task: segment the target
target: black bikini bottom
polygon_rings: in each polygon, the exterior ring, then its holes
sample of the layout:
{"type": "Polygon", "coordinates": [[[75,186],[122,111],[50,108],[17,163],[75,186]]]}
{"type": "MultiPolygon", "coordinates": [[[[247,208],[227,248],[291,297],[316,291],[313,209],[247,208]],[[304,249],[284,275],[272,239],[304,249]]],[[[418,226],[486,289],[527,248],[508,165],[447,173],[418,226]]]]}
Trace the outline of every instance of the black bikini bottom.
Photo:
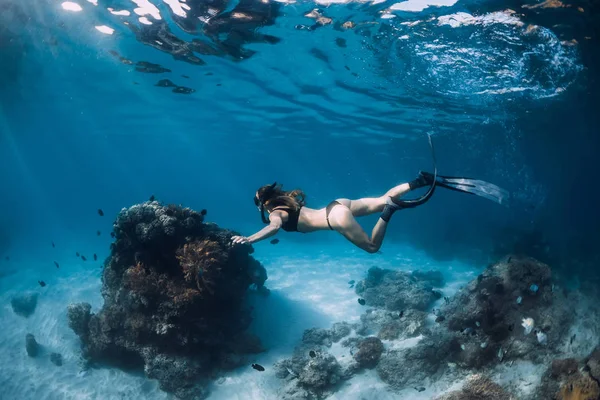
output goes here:
{"type": "Polygon", "coordinates": [[[334,200],[327,205],[326,210],[326,220],[328,225],[331,230],[334,230],[331,225],[329,221],[329,215],[331,211],[333,208],[334,207],[338,205],[343,205],[339,202],[334,200]]]}

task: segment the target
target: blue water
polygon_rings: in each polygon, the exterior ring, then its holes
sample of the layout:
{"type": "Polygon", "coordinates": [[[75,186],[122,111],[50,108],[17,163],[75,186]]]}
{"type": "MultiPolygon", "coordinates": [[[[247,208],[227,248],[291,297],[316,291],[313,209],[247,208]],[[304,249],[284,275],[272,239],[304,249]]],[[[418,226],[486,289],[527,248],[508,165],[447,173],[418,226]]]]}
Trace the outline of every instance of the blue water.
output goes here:
{"type": "MultiPolygon", "coordinates": [[[[251,2],[181,2],[184,8],[153,0],[156,10],[143,11],[145,2],[111,1],[35,1],[24,3],[5,0],[0,3],[0,276],[3,325],[11,327],[0,341],[16,364],[0,371],[0,383],[9,389],[1,398],[116,398],[128,386],[123,398],[135,397],[139,385],[153,399],[165,395],[143,378],[105,370],[103,379],[120,374],[116,393],[95,382],[75,382],[78,341],[66,325],[66,304],[85,300],[100,309],[101,263],[110,253],[112,223],[120,210],[155,196],[160,201],[208,211],[207,220],[247,236],[264,227],[251,199],[258,187],[275,181],[305,190],[309,207],[322,208],[332,199],[381,195],[392,186],[413,179],[418,171],[432,169],[426,134],[433,136],[440,173],[485,179],[511,191],[515,199],[508,208],[471,196],[439,190],[427,205],[395,214],[379,255],[365,255],[333,231],[302,234],[280,233],[277,247],[265,242],[255,244],[255,257],[266,266],[282,313],[298,312],[292,328],[256,328],[276,350],[265,359],[284,354],[305,328],[358,317],[360,310],[351,294],[328,297],[329,288],[361,275],[372,265],[410,270],[456,266],[462,273],[447,278],[459,285],[489,263],[514,250],[542,259],[573,284],[597,277],[599,231],[595,166],[599,132],[598,101],[598,5],[578,1],[556,9],[535,1],[463,1],[411,6],[422,11],[394,10],[393,1],[377,3],[251,2]],[[59,375],[44,364],[32,364],[25,358],[21,340],[28,329],[39,332],[40,341],[63,351],[67,364],[59,375]],[[10,296],[27,289],[43,293],[35,316],[25,323],[10,311],[10,296]],[[140,72],[139,62],[148,62],[170,70],[158,73],[140,72]],[[193,93],[179,93],[156,84],[164,79],[193,93]],[[129,16],[112,15],[109,9],[129,11],[129,16]],[[86,264],[75,258],[76,251],[88,257],[86,264]],[[49,284],[42,291],[38,279],[49,284]]],[[[260,381],[247,398],[267,398],[276,383],[260,381]]],[[[360,219],[367,232],[378,219],[375,215],[360,219]]],[[[218,396],[241,396],[236,385],[218,396]]]]}

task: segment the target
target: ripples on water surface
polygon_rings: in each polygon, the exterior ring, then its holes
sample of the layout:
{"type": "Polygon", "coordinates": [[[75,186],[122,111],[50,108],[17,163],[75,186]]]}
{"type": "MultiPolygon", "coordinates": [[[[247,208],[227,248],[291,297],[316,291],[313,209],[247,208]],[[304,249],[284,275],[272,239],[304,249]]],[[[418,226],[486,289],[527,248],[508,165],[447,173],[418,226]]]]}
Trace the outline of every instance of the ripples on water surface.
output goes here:
{"type": "MultiPolygon", "coordinates": [[[[279,134],[309,135],[317,123],[341,135],[364,137],[376,143],[377,137],[415,134],[430,130],[432,126],[451,131],[467,124],[480,124],[503,116],[483,111],[522,97],[537,99],[558,95],[572,84],[581,68],[576,41],[560,36],[550,27],[529,22],[527,16],[560,3],[550,1],[533,5],[483,5],[471,2],[455,4],[453,0],[389,2],[282,2],[262,0],[222,1],[120,1],[82,0],[75,2],[4,3],[3,12],[15,39],[30,49],[21,61],[44,76],[51,71],[57,81],[71,80],[88,91],[83,101],[98,105],[98,97],[128,99],[141,107],[161,107],[161,113],[180,121],[201,116],[203,128],[223,129],[223,124],[239,122],[248,124],[248,134],[258,136],[275,128],[279,134]],[[193,115],[187,107],[192,100],[176,99],[174,95],[213,100],[209,105],[198,106],[193,115]],[[260,131],[254,130],[251,123],[260,121],[260,131]],[[109,64],[121,64],[118,72],[109,64]]],[[[102,101],[104,112],[135,116],[135,110],[122,110],[121,103],[102,101]]],[[[60,89],[47,95],[60,98],[60,89]]],[[[68,92],[69,82],[57,86],[68,92]]],[[[584,13],[572,7],[568,11],[584,13]]]]}

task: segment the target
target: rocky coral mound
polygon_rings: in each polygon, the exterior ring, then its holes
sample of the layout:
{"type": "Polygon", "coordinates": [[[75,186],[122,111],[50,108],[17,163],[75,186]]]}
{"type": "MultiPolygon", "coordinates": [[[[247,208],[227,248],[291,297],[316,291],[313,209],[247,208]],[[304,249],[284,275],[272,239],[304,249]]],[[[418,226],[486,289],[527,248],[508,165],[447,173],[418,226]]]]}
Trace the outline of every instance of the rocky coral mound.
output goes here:
{"type": "Polygon", "coordinates": [[[536,399],[540,400],[544,399],[567,400],[596,400],[600,399],[600,348],[596,348],[589,356],[584,359],[579,361],[573,358],[561,359],[554,360],[544,375],[540,386],[538,387],[536,399]]]}
{"type": "Polygon", "coordinates": [[[357,283],[355,289],[356,293],[365,299],[367,305],[377,307],[383,307],[391,311],[402,311],[407,309],[426,310],[434,301],[443,295],[434,288],[442,286],[444,282],[442,274],[438,271],[417,272],[411,273],[401,271],[387,270],[376,267],[373,267],[368,270],[367,278],[357,283]]]}
{"type": "Polygon", "coordinates": [[[120,212],[114,224],[115,241],[111,246],[111,254],[105,263],[102,278],[102,293],[105,303],[99,313],[92,315],[90,305],[85,303],[70,305],[68,311],[69,325],[80,338],[84,355],[90,360],[128,368],[143,369],[148,377],[158,379],[163,390],[173,393],[180,398],[202,398],[206,393],[202,380],[215,375],[219,370],[241,366],[245,361],[242,355],[262,351],[259,339],[244,333],[251,321],[250,310],[244,306],[244,299],[249,286],[263,291],[267,273],[260,263],[251,257],[252,247],[247,245],[231,246],[233,232],[203,222],[204,213],[173,205],[165,206],[155,201],[132,206],[120,212]]]}
{"type": "Polygon", "coordinates": [[[38,293],[24,293],[16,296],[11,299],[11,305],[14,312],[18,315],[27,318],[32,315],[35,311],[37,305],[38,293]]]}
{"type": "Polygon", "coordinates": [[[452,392],[443,396],[437,398],[436,400],[516,400],[516,398],[507,393],[502,387],[485,376],[479,375],[475,375],[468,378],[461,390],[452,392]]]}
{"type": "MultiPolygon", "coordinates": [[[[360,368],[359,364],[349,356],[346,360],[339,360],[333,355],[329,353],[331,347],[345,337],[351,334],[353,326],[346,323],[335,323],[331,329],[312,328],[304,332],[302,341],[295,349],[292,357],[278,362],[274,367],[277,377],[286,380],[279,394],[279,398],[286,400],[295,399],[316,399],[326,397],[334,392],[337,385],[348,378],[360,368]]],[[[362,356],[367,359],[366,351],[362,356]]]]}
{"type": "Polygon", "coordinates": [[[567,298],[562,290],[557,290],[551,281],[551,271],[548,266],[531,258],[509,257],[506,261],[500,262],[488,268],[464,288],[447,304],[440,309],[445,318],[444,324],[460,343],[461,351],[452,356],[452,361],[468,367],[479,367],[512,359],[530,359],[534,361],[540,361],[564,339],[573,317],[572,309],[574,298],[567,298]]]}

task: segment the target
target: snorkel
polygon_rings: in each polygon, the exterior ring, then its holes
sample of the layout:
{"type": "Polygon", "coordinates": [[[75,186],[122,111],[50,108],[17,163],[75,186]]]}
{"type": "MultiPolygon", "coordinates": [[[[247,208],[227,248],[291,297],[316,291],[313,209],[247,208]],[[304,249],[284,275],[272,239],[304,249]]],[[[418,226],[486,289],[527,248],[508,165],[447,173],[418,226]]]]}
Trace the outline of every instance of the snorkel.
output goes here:
{"type": "Polygon", "coordinates": [[[261,213],[261,218],[263,223],[268,224],[271,222],[266,218],[264,213],[265,209],[264,205],[265,199],[267,200],[272,196],[273,190],[276,186],[278,182],[274,182],[274,183],[268,186],[259,196],[258,192],[253,199],[255,204],[261,213]]]}

